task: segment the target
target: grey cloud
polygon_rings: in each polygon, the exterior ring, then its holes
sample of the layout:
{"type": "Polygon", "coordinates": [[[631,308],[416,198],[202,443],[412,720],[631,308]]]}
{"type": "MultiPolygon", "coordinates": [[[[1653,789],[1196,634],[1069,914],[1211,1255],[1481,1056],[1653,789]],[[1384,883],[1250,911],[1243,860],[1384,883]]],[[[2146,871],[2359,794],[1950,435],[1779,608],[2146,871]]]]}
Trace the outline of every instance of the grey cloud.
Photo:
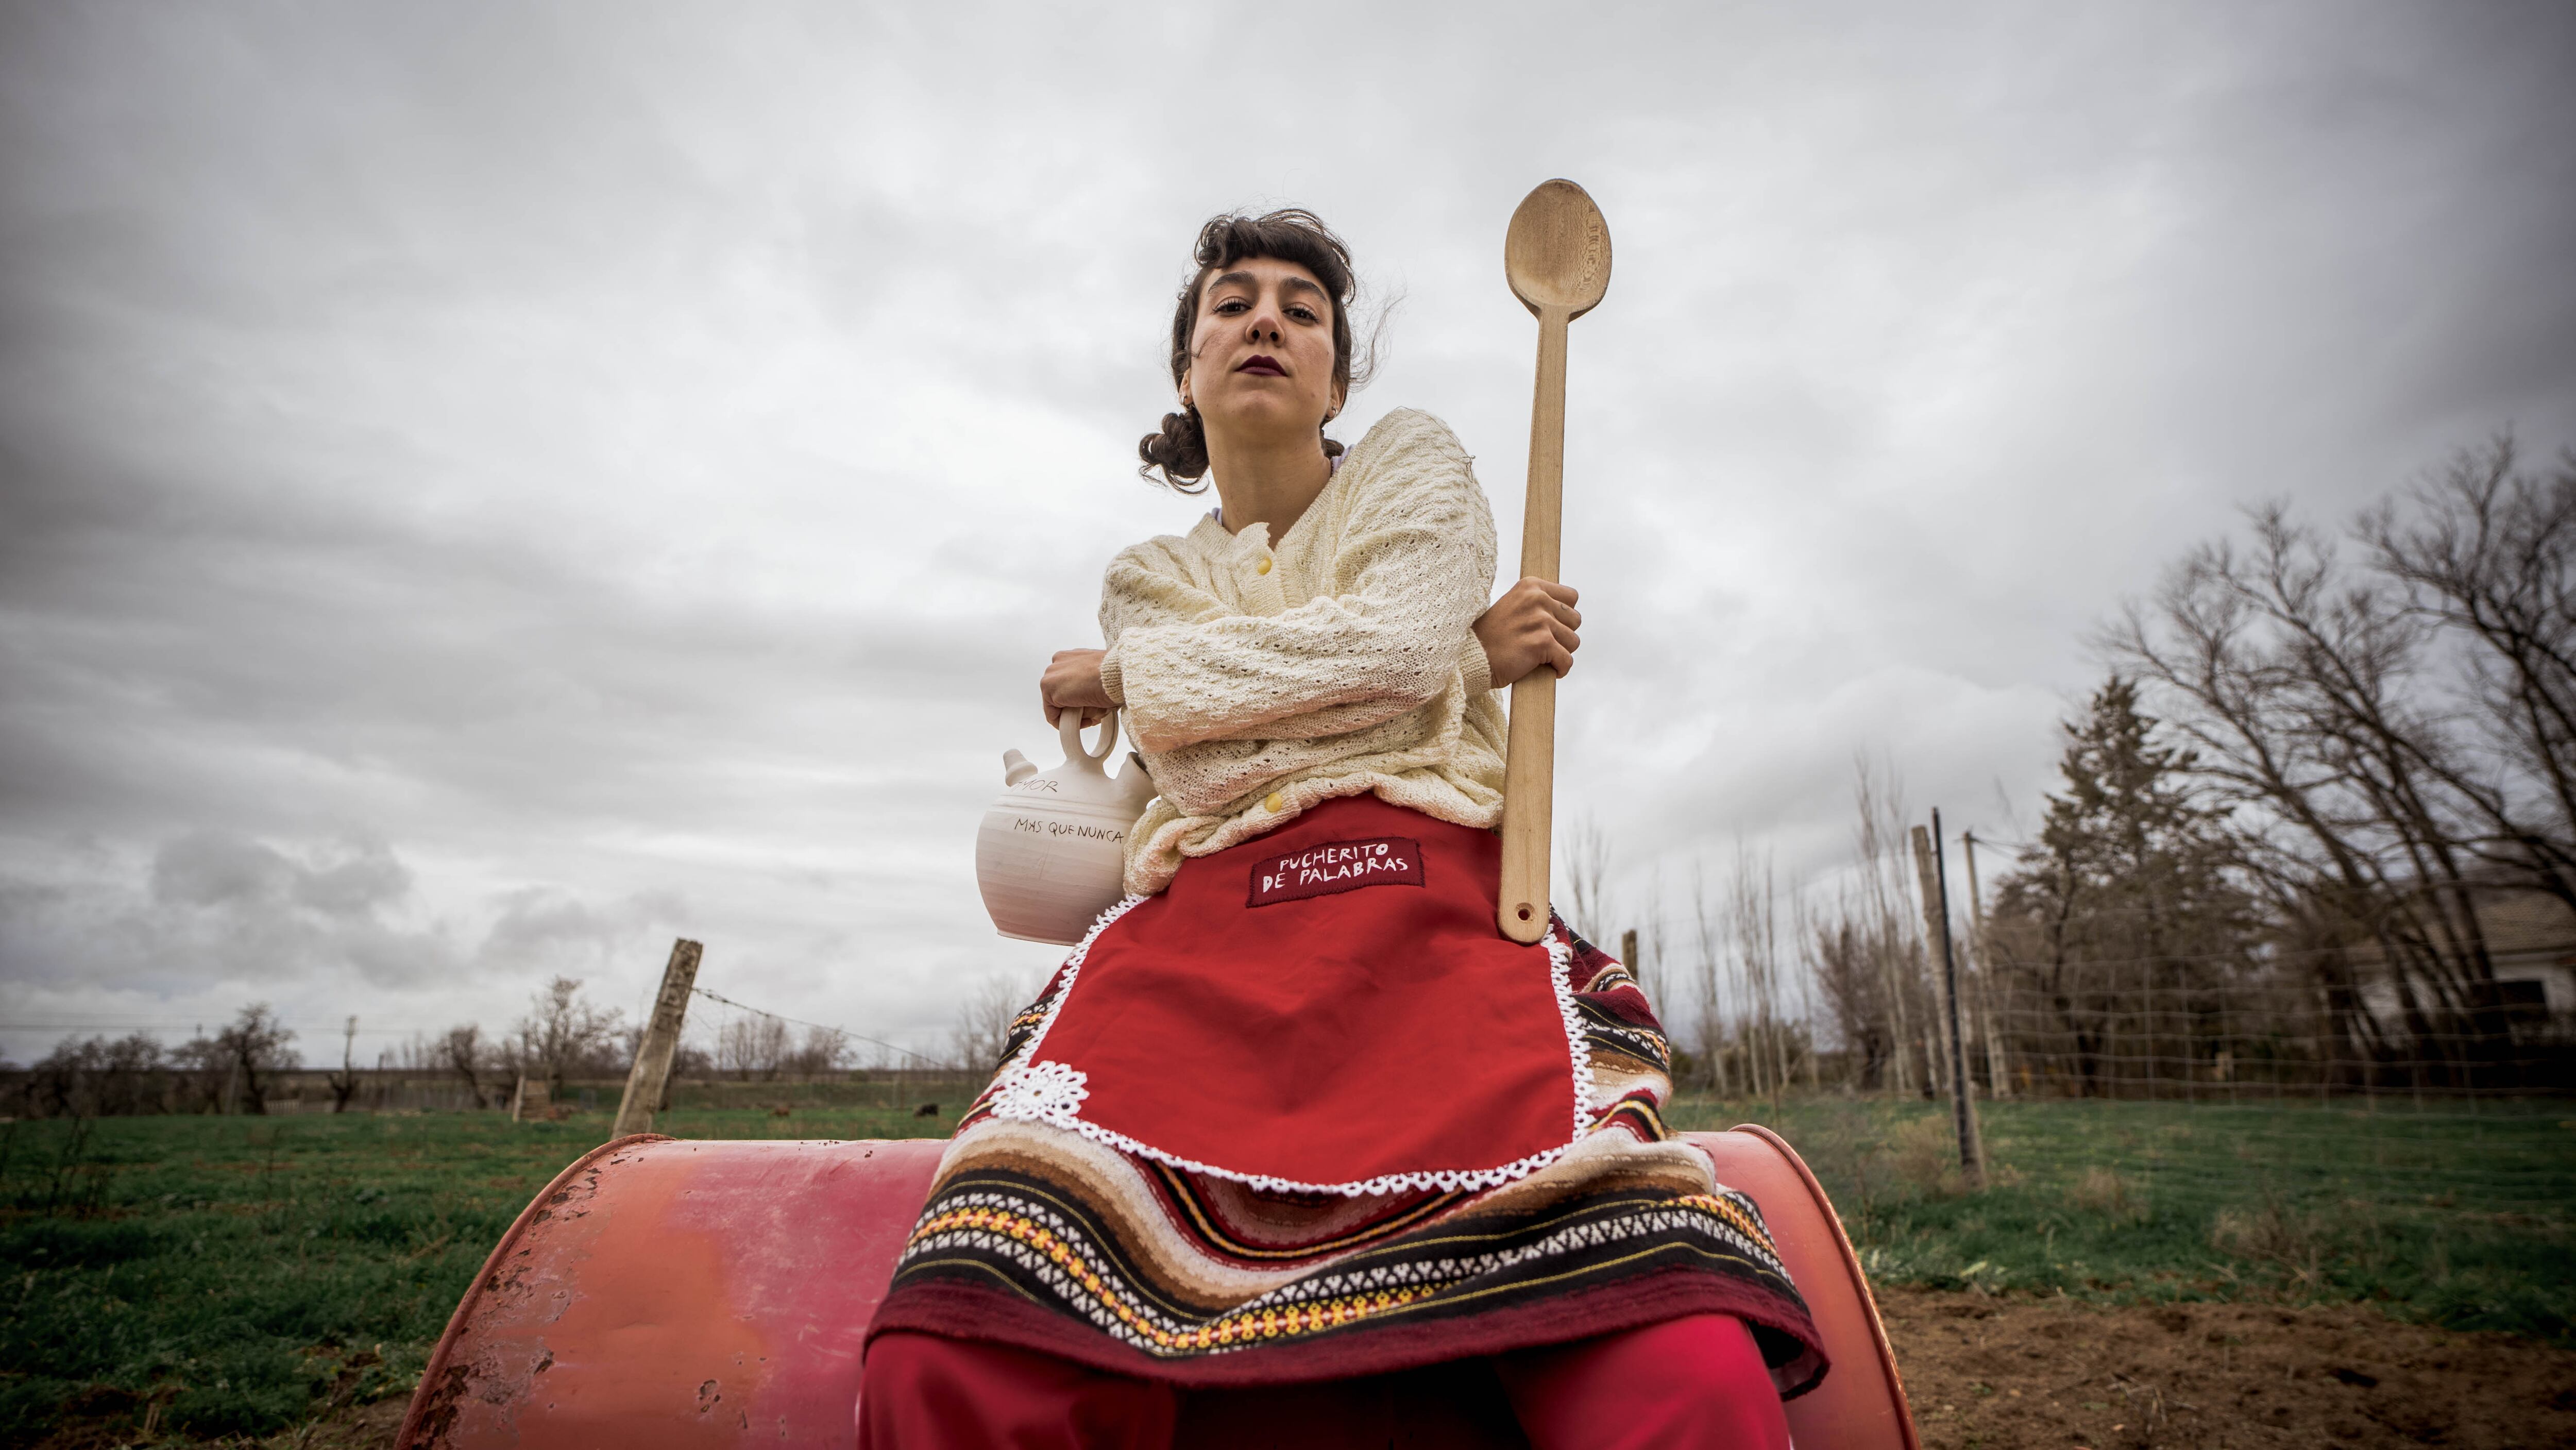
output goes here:
{"type": "Polygon", "coordinates": [[[529,958],[566,943],[588,945],[596,942],[608,932],[599,914],[583,902],[537,889],[524,889],[507,894],[501,911],[488,932],[483,949],[484,954],[509,958],[529,958]]]}
{"type": "Polygon", "coordinates": [[[1317,12],[1348,44],[1290,86],[1307,104],[1217,114],[1194,87],[1258,25],[1201,15],[584,5],[286,11],[226,4],[0,8],[0,1013],[201,1011],[258,993],[323,1023],[357,1007],[417,1022],[517,1013],[532,975],[569,970],[622,1004],[646,994],[673,933],[706,938],[711,986],[877,1035],[939,1032],[959,979],[1037,970],[1046,953],[993,939],[974,898],[970,841],[1004,745],[1040,752],[1030,680],[1051,649],[1090,641],[1098,570],[1113,550],[1199,511],[1133,479],[1133,442],[1168,405],[1161,341],[1191,228],[1226,205],[1312,204],[1353,237],[1365,276],[1406,293],[1387,370],[1336,431],[1352,439],[1387,406],[1429,406],[1459,429],[1516,548],[1532,331],[1498,280],[1501,219],[1534,180],[1572,174],[1604,203],[1619,243],[1617,283],[1575,333],[1565,567],[1585,592],[1589,646],[1564,696],[1563,819],[1594,815],[1633,863],[1770,844],[1793,873],[1829,870],[1843,848],[1851,754],[1884,752],[1924,801],[1995,814],[2046,785],[2054,715],[2092,680],[2082,631],[2247,498],[2284,492],[2331,518],[2508,421],[2541,451],[2576,438],[2576,19],[2559,7],[2364,5],[1547,10],[1317,12]],[[1543,55],[1523,42],[1539,15],[1571,31],[1543,55]]]}
{"type": "Polygon", "coordinates": [[[366,918],[410,894],[413,875],[384,842],[372,841],[344,844],[323,863],[297,862],[265,843],[228,831],[200,829],[165,844],[152,860],[151,898],[164,905],[186,907],[297,907],[327,918],[366,918]]]}
{"type": "Polygon", "coordinates": [[[627,986],[640,974],[634,968],[649,961],[656,942],[665,942],[690,915],[686,900],[671,892],[649,893],[600,904],[557,888],[524,887],[503,894],[473,958],[478,970],[498,980],[532,981],[555,975],[570,975],[585,981],[627,986]]]}
{"type": "Polygon", "coordinates": [[[177,906],[211,907],[237,903],[259,904],[281,900],[297,869],[274,849],[239,835],[201,830],[164,845],[152,861],[151,892],[156,901],[177,906]]]}
{"type": "Polygon", "coordinates": [[[327,842],[295,853],[232,830],[190,831],[162,844],[142,871],[130,875],[111,869],[37,879],[16,876],[0,896],[0,977],[57,992],[96,983],[184,996],[220,986],[252,994],[322,981],[362,983],[372,987],[416,988],[453,969],[459,956],[443,923],[411,919],[412,873],[393,850],[382,842],[327,842]]]}
{"type": "Polygon", "coordinates": [[[332,916],[361,916],[398,902],[411,893],[413,875],[383,842],[367,841],[347,858],[329,866],[300,872],[293,894],[298,905],[332,916]]]}

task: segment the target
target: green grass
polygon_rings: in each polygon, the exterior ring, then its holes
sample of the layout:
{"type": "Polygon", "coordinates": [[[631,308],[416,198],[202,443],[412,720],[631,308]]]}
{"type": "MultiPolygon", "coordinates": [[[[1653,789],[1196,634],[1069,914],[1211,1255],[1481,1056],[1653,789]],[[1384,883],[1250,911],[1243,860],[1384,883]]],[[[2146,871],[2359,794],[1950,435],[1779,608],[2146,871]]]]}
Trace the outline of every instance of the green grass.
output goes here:
{"type": "MultiPolygon", "coordinates": [[[[491,1114],[46,1121],[0,1125],[0,1445],[29,1444],[69,1417],[128,1435],[155,1402],[165,1430],[190,1441],[273,1433],[345,1403],[407,1392],[481,1259],[523,1205],[559,1168],[605,1138],[605,1114],[517,1125],[491,1114]]],[[[2570,1340],[2576,1305],[2576,1104],[2501,1105],[2431,1114],[2317,1107],[2043,1102],[1983,1107],[1995,1183],[1979,1193],[1960,1192],[1938,1105],[1826,1099],[1769,1104],[1683,1100],[1670,1115],[1683,1128],[1761,1121],[1782,1131],[1820,1173],[1876,1280],[2118,1301],[2251,1297],[2373,1300],[2408,1318],[2570,1340]]],[[[966,1096],[962,1085],[903,1092],[941,1100],[941,1116],[919,1117],[887,1096],[769,1087],[687,1095],[659,1129],[704,1138],[944,1136],[966,1096]],[[805,1098],[784,1117],[770,1103],[805,1098]]]]}
{"type": "Polygon", "coordinates": [[[1683,1100],[1670,1116],[1686,1129],[1761,1121],[1797,1145],[1833,1199],[1874,1281],[2063,1295],[2113,1302],[2246,1298],[2375,1302],[2407,1318],[2459,1328],[2502,1330],[2565,1343],[2576,1338],[2576,1103],[2498,1103],[2421,1112],[2295,1102],[2257,1105],[2042,1101],[1980,1104],[1991,1174],[1985,1190],[1961,1191],[1946,1105],[1826,1099],[1782,1103],[1683,1100]]]}
{"type": "MultiPolygon", "coordinates": [[[[161,1425],[191,1439],[274,1432],[332,1406],[408,1391],[474,1272],[522,1207],[563,1166],[607,1136],[605,1114],[518,1125],[492,1113],[403,1116],[168,1117],[0,1124],[0,1446],[31,1443],[70,1412],[134,1427],[157,1399],[161,1425]]],[[[802,1109],[783,1119],[767,1109],[681,1109],[656,1126],[678,1136],[827,1138],[945,1136],[963,1097],[936,1118],[866,1105],[802,1109]]]]}

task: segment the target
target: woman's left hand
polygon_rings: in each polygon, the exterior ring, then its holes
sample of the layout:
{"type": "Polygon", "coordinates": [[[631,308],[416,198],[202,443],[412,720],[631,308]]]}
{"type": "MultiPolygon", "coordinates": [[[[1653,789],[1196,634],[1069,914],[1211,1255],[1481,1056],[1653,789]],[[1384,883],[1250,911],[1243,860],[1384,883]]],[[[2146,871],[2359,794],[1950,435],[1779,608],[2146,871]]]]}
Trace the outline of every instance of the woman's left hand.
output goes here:
{"type": "Polygon", "coordinates": [[[1041,678],[1042,711],[1049,725],[1056,725],[1063,710],[1080,709],[1082,726],[1087,728],[1098,723],[1113,706],[1101,678],[1101,665],[1107,651],[1099,649],[1075,649],[1056,652],[1041,678]]]}

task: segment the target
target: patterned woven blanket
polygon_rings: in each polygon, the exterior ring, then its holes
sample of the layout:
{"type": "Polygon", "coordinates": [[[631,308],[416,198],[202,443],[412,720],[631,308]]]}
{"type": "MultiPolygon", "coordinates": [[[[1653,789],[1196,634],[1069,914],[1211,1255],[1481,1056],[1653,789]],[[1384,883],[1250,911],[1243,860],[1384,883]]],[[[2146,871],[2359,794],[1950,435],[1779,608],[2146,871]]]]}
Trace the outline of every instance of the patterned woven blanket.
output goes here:
{"type": "Polygon", "coordinates": [[[1272,835],[1187,864],[1168,892],[1114,912],[1018,1018],[1004,1066],[961,1124],[870,1333],[901,1327],[1008,1344],[1189,1386],[1276,1384],[1380,1373],[1615,1331],[1699,1312],[1733,1313],[1752,1325],[1784,1395],[1810,1387],[1826,1369],[1813,1326],[1750,1200],[1715,1183],[1707,1156],[1668,1135],[1659,1112],[1669,1093],[1667,1045],[1648,1002],[1624,967],[1557,924],[1542,950],[1504,942],[1492,928],[1496,838],[1363,797],[1329,803],[1272,835]]]}

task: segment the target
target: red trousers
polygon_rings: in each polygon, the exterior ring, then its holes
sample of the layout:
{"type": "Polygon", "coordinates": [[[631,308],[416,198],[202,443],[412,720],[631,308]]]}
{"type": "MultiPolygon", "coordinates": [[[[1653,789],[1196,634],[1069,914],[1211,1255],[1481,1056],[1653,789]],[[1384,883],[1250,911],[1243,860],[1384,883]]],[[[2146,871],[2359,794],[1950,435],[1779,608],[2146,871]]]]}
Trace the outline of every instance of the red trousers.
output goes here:
{"type": "MultiPolygon", "coordinates": [[[[1522,1435],[1537,1450],[1789,1450],[1785,1413],[1749,1331],[1734,1316],[1699,1315],[1568,1344],[1510,1352],[1489,1361],[1522,1435]]],[[[1171,1450],[1177,1439],[1198,1440],[1184,1422],[1208,1423],[1188,1402],[1201,1397],[1166,1384],[1104,1372],[1031,1351],[910,1332],[888,1332],[869,1345],[858,1409],[859,1450],[1171,1450]]],[[[1289,1426],[1291,1416],[1258,1409],[1208,1437],[1209,1443],[1334,1443],[1289,1426]],[[1242,1423],[1264,1419],[1267,1434],[1245,1435],[1242,1423]]],[[[1469,1428],[1464,1439],[1442,1434],[1443,1444],[1511,1443],[1477,1436],[1469,1428]]]]}

